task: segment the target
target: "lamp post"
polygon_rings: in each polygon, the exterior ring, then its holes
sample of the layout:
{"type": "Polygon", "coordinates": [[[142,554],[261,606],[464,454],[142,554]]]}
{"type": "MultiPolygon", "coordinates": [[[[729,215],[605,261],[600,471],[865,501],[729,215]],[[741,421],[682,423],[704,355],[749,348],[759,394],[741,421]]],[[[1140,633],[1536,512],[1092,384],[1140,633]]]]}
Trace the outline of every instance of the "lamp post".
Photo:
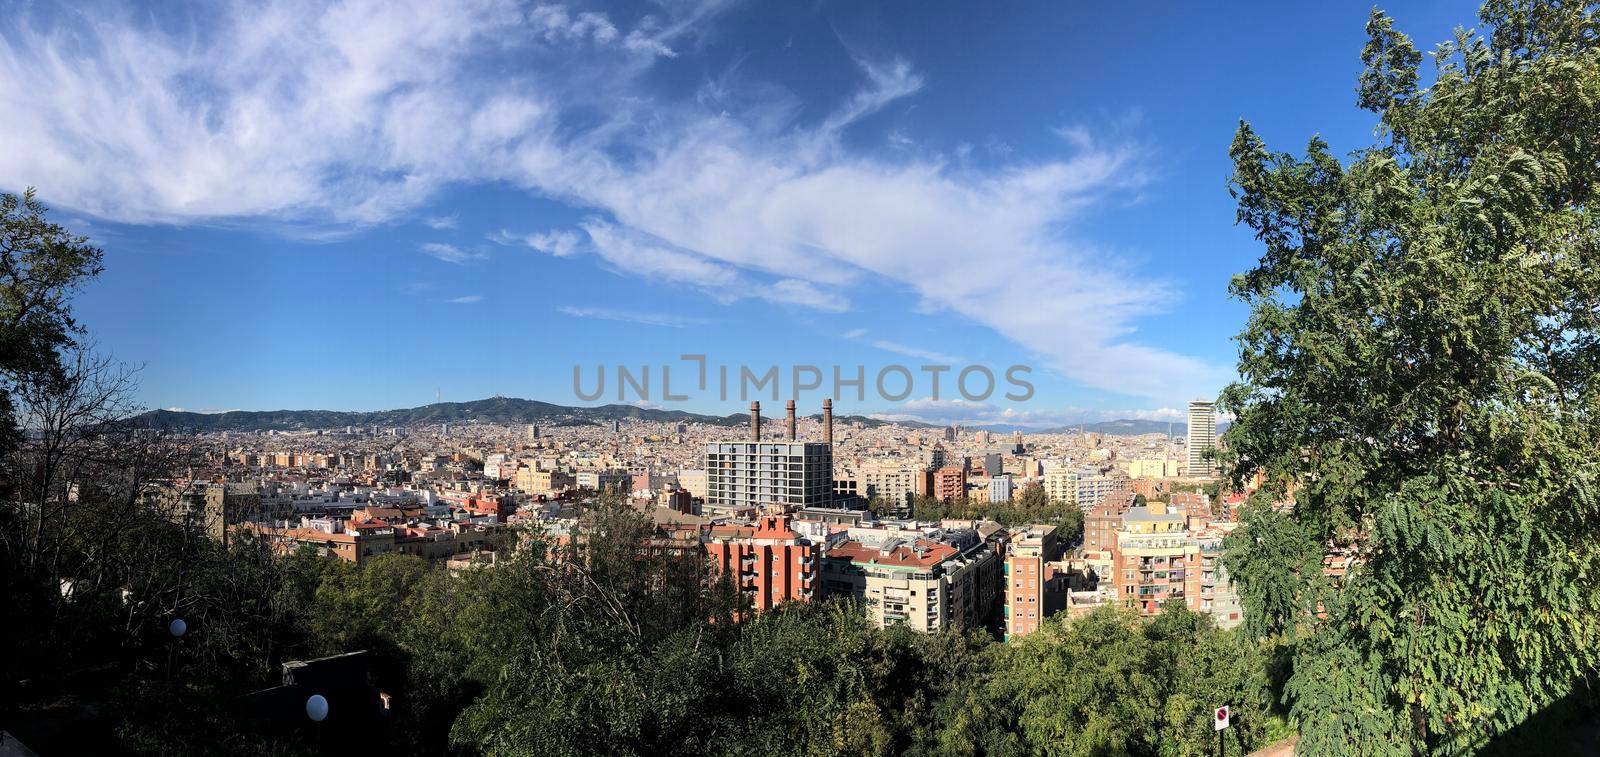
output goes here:
{"type": "Polygon", "coordinates": [[[307,699],[305,706],[305,710],[308,718],[314,722],[320,723],[326,718],[329,713],[329,704],[325,697],[319,694],[314,694],[307,699]]]}
{"type": "Polygon", "coordinates": [[[187,622],[181,618],[174,618],[169,622],[168,629],[171,639],[168,643],[168,656],[166,668],[166,676],[167,682],[170,686],[173,658],[178,641],[187,631],[187,622]]]}
{"type": "Polygon", "coordinates": [[[314,723],[317,744],[319,751],[325,747],[322,730],[322,722],[328,715],[330,711],[330,704],[322,694],[313,694],[306,700],[305,707],[306,716],[314,723]]]}

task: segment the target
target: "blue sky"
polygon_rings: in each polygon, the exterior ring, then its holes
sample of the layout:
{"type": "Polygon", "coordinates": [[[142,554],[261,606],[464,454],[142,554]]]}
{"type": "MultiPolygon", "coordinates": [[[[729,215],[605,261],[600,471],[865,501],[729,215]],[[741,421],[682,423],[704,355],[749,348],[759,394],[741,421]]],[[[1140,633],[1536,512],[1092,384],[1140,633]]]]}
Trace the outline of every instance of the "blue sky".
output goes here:
{"type": "MultiPolygon", "coordinates": [[[[0,22],[0,187],[35,186],[59,217],[106,248],[106,272],[77,298],[77,312],[103,350],[143,368],[140,400],[149,407],[379,409],[505,394],[573,404],[572,366],[677,364],[681,353],[704,353],[713,365],[863,365],[951,363],[1032,366],[1036,395],[1026,403],[930,401],[922,384],[910,403],[860,402],[842,410],[928,419],[1043,424],[1112,417],[1170,418],[1188,399],[1212,394],[1230,378],[1244,309],[1225,295],[1229,276],[1250,266],[1259,248],[1233,221],[1226,150],[1239,118],[1248,119],[1274,149],[1298,151],[1313,133],[1345,152],[1370,140],[1372,119],[1353,105],[1368,4],[1041,3],[1009,4],[858,2],[456,3],[263,1],[239,6],[27,4],[0,22]]],[[[1476,16],[1470,2],[1422,2],[1385,7],[1424,50],[1476,16]]],[[[742,408],[710,392],[676,406],[721,414],[742,408]]]]}

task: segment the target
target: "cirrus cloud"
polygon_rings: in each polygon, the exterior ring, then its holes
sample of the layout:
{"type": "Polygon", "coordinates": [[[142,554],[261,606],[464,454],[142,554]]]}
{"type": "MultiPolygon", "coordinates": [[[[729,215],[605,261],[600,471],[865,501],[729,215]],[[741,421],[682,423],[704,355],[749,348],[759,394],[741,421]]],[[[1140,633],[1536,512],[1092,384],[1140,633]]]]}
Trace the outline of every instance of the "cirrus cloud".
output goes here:
{"type": "MultiPolygon", "coordinates": [[[[1136,143],[1099,140],[1087,126],[1062,128],[1059,153],[1047,159],[1019,160],[993,149],[989,161],[900,149],[876,155],[848,148],[841,136],[928,85],[911,62],[897,58],[857,60],[863,85],[810,120],[762,87],[719,87],[715,105],[653,92],[642,73],[677,60],[724,6],[723,2],[671,3],[629,24],[581,7],[493,0],[316,3],[304,0],[225,3],[213,17],[162,22],[111,7],[90,15],[19,12],[0,35],[0,143],[27,147],[0,151],[0,186],[40,185],[52,203],[122,222],[183,224],[262,219],[278,224],[378,225],[413,214],[447,185],[493,183],[514,186],[595,215],[571,228],[503,235],[558,258],[590,253],[613,271],[690,286],[723,303],[750,298],[826,312],[848,311],[853,292],[886,286],[915,293],[921,310],[964,317],[1005,337],[1081,386],[1169,402],[1216,391],[1229,371],[1137,340],[1137,323],[1177,299],[1173,287],[1115,265],[1116,256],[1072,234],[1073,222],[1089,209],[1133,195],[1150,183],[1151,150],[1136,143]]],[[[421,251],[457,265],[484,256],[447,243],[428,243],[421,251]]]]}

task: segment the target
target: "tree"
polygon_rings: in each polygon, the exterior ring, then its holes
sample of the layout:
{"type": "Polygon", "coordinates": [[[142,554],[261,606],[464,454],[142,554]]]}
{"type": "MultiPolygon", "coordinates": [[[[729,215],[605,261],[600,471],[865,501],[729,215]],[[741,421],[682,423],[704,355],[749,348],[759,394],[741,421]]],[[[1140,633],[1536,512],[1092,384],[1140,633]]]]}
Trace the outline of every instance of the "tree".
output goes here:
{"type": "Polygon", "coordinates": [[[1072,620],[1060,615],[1041,623],[1039,631],[995,649],[974,686],[953,689],[940,736],[941,751],[952,754],[1173,755],[1210,755],[1217,739],[1211,727],[1212,707],[1228,703],[1238,715],[1237,728],[1229,728],[1227,752],[1242,754],[1261,745],[1272,721],[1260,647],[1236,634],[1215,629],[1208,618],[1179,605],[1148,621],[1125,609],[1104,606],[1072,620]]]}
{"type": "Polygon", "coordinates": [[[69,299],[86,280],[102,272],[102,252],[85,238],[47,220],[47,210],[30,188],[20,196],[0,192],[0,382],[5,382],[0,397],[0,455],[18,442],[14,404],[10,395],[18,383],[38,374],[53,373],[60,371],[60,351],[71,344],[82,331],[71,315],[69,299]]]}
{"type": "Polygon", "coordinates": [[[1038,511],[1043,509],[1050,503],[1043,486],[1034,481],[1024,487],[1019,497],[1018,506],[1025,510],[1038,511]]]}
{"type": "Polygon", "coordinates": [[[1369,20],[1357,104],[1378,115],[1377,142],[1342,162],[1314,137],[1302,157],[1270,152],[1249,125],[1241,123],[1231,148],[1239,221],[1253,229],[1264,250],[1258,266],[1234,278],[1230,290],[1252,308],[1240,342],[1239,382],[1225,389],[1220,404],[1238,417],[1226,436],[1235,485],[1259,473],[1266,482],[1228,546],[1227,566],[1240,587],[1252,630],[1293,636],[1293,672],[1287,687],[1305,753],[1471,752],[1594,676],[1600,656],[1600,499],[1593,460],[1600,439],[1600,217],[1594,213],[1600,155],[1600,8],[1590,4],[1489,0],[1480,12],[1486,34],[1461,31],[1437,49],[1433,85],[1422,88],[1421,53],[1377,10],[1369,20]],[[1355,567],[1340,580],[1324,580],[1316,559],[1328,551],[1353,557],[1355,567]],[[1269,506],[1292,496],[1287,514],[1269,506]]]}

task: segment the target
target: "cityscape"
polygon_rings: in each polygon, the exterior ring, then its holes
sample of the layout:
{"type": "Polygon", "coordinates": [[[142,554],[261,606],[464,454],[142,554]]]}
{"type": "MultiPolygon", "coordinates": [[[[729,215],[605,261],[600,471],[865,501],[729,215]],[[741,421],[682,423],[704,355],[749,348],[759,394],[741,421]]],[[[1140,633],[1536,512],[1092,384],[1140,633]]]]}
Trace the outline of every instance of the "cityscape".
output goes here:
{"type": "Polygon", "coordinates": [[[1600,755],[1600,462],[1600,3],[1533,0],[1218,8],[854,3],[227,0],[211,4],[18,2],[0,16],[0,571],[9,615],[0,645],[0,757],[96,755],[1413,755],[1600,755]]]}

